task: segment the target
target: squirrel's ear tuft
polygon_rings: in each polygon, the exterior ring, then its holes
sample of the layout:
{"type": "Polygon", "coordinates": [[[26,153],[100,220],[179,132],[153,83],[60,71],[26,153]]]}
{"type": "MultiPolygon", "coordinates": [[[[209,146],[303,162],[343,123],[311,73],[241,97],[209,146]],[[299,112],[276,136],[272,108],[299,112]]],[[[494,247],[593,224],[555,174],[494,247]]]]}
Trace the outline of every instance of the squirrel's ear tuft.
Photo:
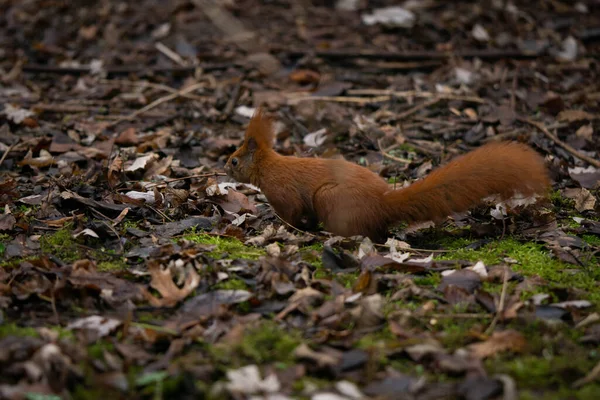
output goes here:
{"type": "Polygon", "coordinates": [[[248,137],[246,142],[246,146],[248,150],[248,151],[252,152],[256,150],[258,146],[258,145],[255,138],[253,137],[248,137]]]}
{"type": "Polygon", "coordinates": [[[249,149],[251,139],[254,139],[255,148],[270,149],[273,143],[273,133],[272,120],[265,113],[263,109],[259,107],[255,112],[247,128],[245,135],[249,149]]]}

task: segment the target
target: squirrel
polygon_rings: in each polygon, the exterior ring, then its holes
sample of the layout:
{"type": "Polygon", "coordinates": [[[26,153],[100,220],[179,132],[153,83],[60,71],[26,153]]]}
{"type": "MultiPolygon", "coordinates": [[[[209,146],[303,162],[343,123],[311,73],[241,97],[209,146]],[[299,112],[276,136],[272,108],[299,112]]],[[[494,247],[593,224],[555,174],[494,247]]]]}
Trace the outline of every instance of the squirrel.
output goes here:
{"type": "Polygon", "coordinates": [[[315,229],[320,221],[325,230],[340,236],[366,236],[377,242],[385,241],[388,229],[395,223],[404,222],[408,223],[429,221],[438,222],[452,214],[465,211],[481,202],[486,197],[498,194],[504,201],[518,193],[522,195],[547,194],[550,182],[543,157],[527,145],[517,142],[492,142],[457,158],[432,172],[427,177],[404,188],[393,190],[385,180],[366,168],[345,160],[337,159],[307,158],[280,155],[272,149],[274,134],[271,120],[260,107],[252,117],[246,130],[243,143],[230,157],[224,167],[227,175],[242,183],[250,183],[260,188],[278,215],[290,225],[307,230],[315,229]]]}

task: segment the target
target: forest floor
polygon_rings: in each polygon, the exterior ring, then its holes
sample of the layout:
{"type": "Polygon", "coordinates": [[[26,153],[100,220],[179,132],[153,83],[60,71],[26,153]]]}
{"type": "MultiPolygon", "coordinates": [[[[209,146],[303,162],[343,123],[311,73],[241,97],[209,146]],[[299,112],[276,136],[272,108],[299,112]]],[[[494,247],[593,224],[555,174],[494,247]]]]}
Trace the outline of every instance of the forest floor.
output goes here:
{"type": "Polygon", "coordinates": [[[391,17],[390,1],[152,1],[0,1],[0,399],[249,399],[600,399],[600,44],[600,4],[596,1],[409,1],[395,16],[396,25],[371,22],[378,16],[391,17]],[[235,183],[223,173],[224,162],[240,143],[250,115],[263,104],[277,120],[276,150],[280,153],[345,159],[366,166],[397,187],[418,179],[454,157],[491,141],[510,139],[527,143],[545,157],[553,183],[548,197],[526,206],[521,202],[502,209],[491,201],[436,226],[398,227],[384,246],[363,238],[338,238],[324,232],[302,232],[282,222],[255,187],[235,183]]]}

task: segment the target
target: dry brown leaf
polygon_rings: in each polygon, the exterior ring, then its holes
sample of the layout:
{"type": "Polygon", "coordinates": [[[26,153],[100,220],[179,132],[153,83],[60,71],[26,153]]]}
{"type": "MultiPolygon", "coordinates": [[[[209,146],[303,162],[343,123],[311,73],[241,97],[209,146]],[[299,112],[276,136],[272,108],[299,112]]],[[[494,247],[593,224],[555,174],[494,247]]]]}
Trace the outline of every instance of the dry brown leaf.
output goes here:
{"type": "Polygon", "coordinates": [[[303,343],[294,350],[294,354],[297,358],[302,359],[307,359],[316,362],[319,367],[334,366],[338,364],[341,357],[336,357],[330,354],[322,352],[317,352],[312,350],[307,344],[303,343]]]}
{"type": "Polygon", "coordinates": [[[303,85],[308,84],[314,84],[319,82],[320,78],[320,74],[316,71],[305,69],[299,69],[291,72],[289,76],[290,80],[303,85]]]}
{"type": "Polygon", "coordinates": [[[121,181],[123,166],[123,161],[120,156],[116,156],[111,163],[108,170],[108,174],[107,178],[110,186],[113,187],[117,186],[121,181]]]}
{"type": "Polygon", "coordinates": [[[588,190],[584,188],[577,188],[575,189],[569,189],[565,190],[564,195],[569,198],[575,200],[575,207],[577,211],[581,212],[594,210],[596,205],[596,199],[594,195],[588,190]]]}
{"type": "Polygon", "coordinates": [[[147,292],[145,297],[149,301],[151,305],[158,307],[172,307],[192,293],[198,285],[200,281],[200,276],[191,266],[185,270],[185,282],[180,289],[175,283],[170,268],[163,268],[161,264],[157,261],[151,260],[148,265],[148,268],[152,278],[150,286],[159,292],[162,298],[158,298],[147,292]]]}
{"type": "Polygon", "coordinates": [[[594,120],[595,116],[585,111],[579,110],[563,110],[558,114],[557,119],[560,122],[571,122],[585,120],[594,120]]]}
{"type": "Polygon", "coordinates": [[[591,141],[593,136],[593,127],[591,123],[586,125],[582,125],[576,132],[576,136],[580,138],[583,138],[591,141]]]}
{"type": "Polygon", "coordinates": [[[476,343],[469,345],[468,348],[476,358],[483,359],[501,352],[508,351],[519,352],[523,350],[526,345],[526,339],[522,334],[515,330],[506,330],[499,332],[494,332],[490,338],[484,342],[476,343]]]}
{"type": "Polygon", "coordinates": [[[54,164],[54,158],[47,150],[41,149],[38,157],[34,158],[31,150],[27,153],[23,160],[18,162],[18,165],[25,165],[37,167],[45,167],[54,164]]]}
{"type": "Polygon", "coordinates": [[[140,143],[140,140],[137,134],[136,128],[132,127],[130,127],[125,130],[119,134],[119,135],[115,140],[115,144],[128,146],[126,145],[136,145],[140,143]]]}

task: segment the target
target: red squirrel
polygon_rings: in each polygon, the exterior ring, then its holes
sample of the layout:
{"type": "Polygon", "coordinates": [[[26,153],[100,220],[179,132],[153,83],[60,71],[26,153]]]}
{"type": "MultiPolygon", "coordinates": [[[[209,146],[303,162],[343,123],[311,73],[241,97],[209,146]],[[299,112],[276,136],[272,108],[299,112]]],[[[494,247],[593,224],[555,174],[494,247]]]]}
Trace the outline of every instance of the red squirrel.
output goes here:
{"type": "Polygon", "coordinates": [[[273,151],[273,129],[271,121],[259,108],[247,127],[243,143],[228,159],[225,168],[227,174],[239,182],[252,184],[260,188],[278,215],[292,226],[314,229],[320,221],[327,232],[342,236],[363,235],[377,241],[385,240],[388,228],[397,222],[439,221],[453,213],[462,212],[479,203],[487,196],[498,195],[505,201],[515,194],[530,195],[547,191],[549,184],[549,177],[542,157],[527,145],[516,142],[498,142],[485,145],[456,159],[432,172],[425,178],[405,188],[394,190],[379,176],[366,168],[344,160],[283,156],[273,151]]]}

